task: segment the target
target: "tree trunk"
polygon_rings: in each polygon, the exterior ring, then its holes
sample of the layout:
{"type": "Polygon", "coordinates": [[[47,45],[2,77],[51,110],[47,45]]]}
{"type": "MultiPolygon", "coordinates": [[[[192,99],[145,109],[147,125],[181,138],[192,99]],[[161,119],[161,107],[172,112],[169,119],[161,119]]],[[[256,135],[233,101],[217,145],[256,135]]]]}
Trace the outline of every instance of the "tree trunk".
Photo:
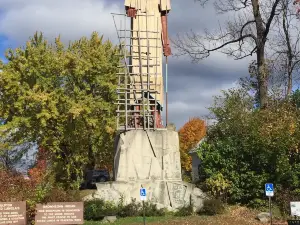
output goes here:
{"type": "Polygon", "coordinates": [[[291,44],[290,40],[291,40],[288,28],[289,26],[289,24],[287,22],[287,12],[288,2],[285,2],[283,6],[283,27],[285,38],[285,39],[287,46],[287,56],[288,60],[287,67],[287,73],[288,77],[287,78],[288,80],[286,97],[287,97],[291,94],[292,90],[292,67],[293,53],[291,44]]]}
{"type": "Polygon", "coordinates": [[[265,62],[265,45],[266,39],[265,35],[266,29],[260,12],[259,5],[259,0],[252,0],[253,14],[255,20],[257,36],[256,42],[257,50],[257,66],[258,72],[257,70],[258,86],[258,90],[260,106],[261,108],[265,108],[267,106],[268,82],[268,73],[267,68],[265,62]]]}
{"type": "Polygon", "coordinates": [[[267,106],[268,84],[268,73],[265,62],[264,53],[264,47],[260,47],[258,51],[257,52],[258,73],[258,75],[259,97],[260,106],[261,108],[265,108],[267,106]]]}
{"type": "Polygon", "coordinates": [[[289,59],[288,64],[287,72],[288,76],[288,80],[287,89],[286,97],[290,96],[290,95],[292,91],[292,59],[289,59]]]}

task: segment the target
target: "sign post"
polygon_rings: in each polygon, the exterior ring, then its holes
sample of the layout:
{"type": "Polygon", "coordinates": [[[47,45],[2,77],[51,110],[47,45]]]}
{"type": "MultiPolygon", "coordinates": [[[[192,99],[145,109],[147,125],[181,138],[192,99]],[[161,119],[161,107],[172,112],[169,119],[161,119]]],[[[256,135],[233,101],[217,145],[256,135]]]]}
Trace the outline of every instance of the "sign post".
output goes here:
{"type": "Polygon", "coordinates": [[[274,195],[274,188],[273,183],[266,183],[265,186],[265,192],[267,197],[269,197],[269,205],[270,219],[271,225],[272,225],[272,214],[271,201],[271,197],[275,196],[274,195]]]}
{"type": "Polygon", "coordinates": [[[145,207],[144,200],[145,202],[147,197],[146,193],[146,189],[142,187],[141,186],[140,193],[140,198],[143,204],[143,219],[144,225],[146,224],[145,211],[145,207]]]}

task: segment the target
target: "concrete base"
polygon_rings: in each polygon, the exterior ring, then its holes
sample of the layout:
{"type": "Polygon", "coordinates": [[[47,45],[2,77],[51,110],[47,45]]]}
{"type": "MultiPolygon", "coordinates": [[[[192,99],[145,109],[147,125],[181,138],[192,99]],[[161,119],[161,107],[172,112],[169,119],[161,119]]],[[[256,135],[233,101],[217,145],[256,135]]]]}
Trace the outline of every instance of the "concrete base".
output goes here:
{"type": "Polygon", "coordinates": [[[147,131],[141,130],[132,130],[119,135],[117,139],[117,145],[115,154],[114,169],[115,174],[114,175],[116,181],[122,181],[131,182],[141,180],[166,180],[175,181],[173,180],[182,181],[181,172],[181,168],[178,133],[174,131],[166,130],[147,131]]]}
{"type": "Polygon", "coordinates": [[[136,182],[117,182],[101,183],[97,183],[97,191],[92,195],[86,197],[85,200],[100,199],[118,204],[121,200],[125,205],[131,203],[132,199],[136,199],[136,202],[141,202],[140,197],[140,189],[142,185],[147,191],[147,201],[151,201],[152,203],[157,205],[158,208],[166,208],[171,211],[173,211],[181,207],[186,206],[193,204],[195,211],[200,209],[203,205],[203,200],[205,196],[203,192],[192,184],[181,181],[172,181],[168,182],[164,181],[147,181],[143,182],[140,181],[136,182]]]}
{"type": "Polygon", "coordinates": [[[195,210],[202,208],[204,196],[203,192],[192,184],[188,183],[182,181],[178,133],[171,130],[146,131],[140,130],[133,130],[121,134],[117,137],[117,141],[114,166],[115,166],[114,174],[115,182],[105,183],[98,183],[96,193],[90,196],[87,196],[85,200],[94,199],[101,199],[118,203],[122,198],[123,204],[129,204],[134,198],[138,203],[140,200],[140,188],[143,187],[147,189],[147,199],[155,204],[160,208],[168,208],[170,211],[193,203],[195,210]]]}

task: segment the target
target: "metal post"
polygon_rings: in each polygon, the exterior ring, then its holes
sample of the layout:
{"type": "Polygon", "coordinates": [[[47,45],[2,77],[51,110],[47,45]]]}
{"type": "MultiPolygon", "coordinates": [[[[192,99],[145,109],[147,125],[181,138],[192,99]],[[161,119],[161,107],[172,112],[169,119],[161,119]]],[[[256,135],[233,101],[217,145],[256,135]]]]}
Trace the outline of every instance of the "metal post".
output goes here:
{"type": "MultiPolygon", "coordinates": [[[[147,128],[149,131],[150,125],[150,120],[149,116],[150,102],[149,103],[150,99],[150,71],[149,62],[150,64],[149,58],[150,50],[149,46],[150,46],[149,40],[148,27],[148,11],[146,8],[146,39],[147,43],[146,44],[147,48],[146,52],[147,50],[147,128]]],[[[147,3],[146,5],[148,5],[147,3]]]]}
{"type": "Polygon", "coordinates": [[[168,57],[166,57],[166,128],[168,124],[168,57]]]}
{"type": "MultiPolygon", "coordinates": [[[[146,221],[145,212],[145,206],[144,201],[142,201],[143,211],[143,224],[146,225],[146,221]]],[[[141,188],[143,188],[143,185],[141,185],[141,188]]]]}
{"type": "Polygon", "coordinates": [[[143,203],[143,224],[146,225],[146,221],[145,212],[145,206],[144,201],[142,201],[143,203]]]}
{"type": "MultiPolygon", "coordinates": [[[[168,124],[168,58],[166,55],[166,128],[168,124]]],[[[166,21],[167,19],[166,24],[168,21],[168,16],[167,7],[166,10],[166,21]]],[[[168,43],[168,29],[166,29],[167,44],[166,42],[167,45],[168,43]]]]}
{"type": "Polygon", "coordinates": [[[270,224],[272,225],[273,224],[272,221],[272,212],[271,201],[271,197],[269,197],[269,206],[270,220],[270,224]]]}

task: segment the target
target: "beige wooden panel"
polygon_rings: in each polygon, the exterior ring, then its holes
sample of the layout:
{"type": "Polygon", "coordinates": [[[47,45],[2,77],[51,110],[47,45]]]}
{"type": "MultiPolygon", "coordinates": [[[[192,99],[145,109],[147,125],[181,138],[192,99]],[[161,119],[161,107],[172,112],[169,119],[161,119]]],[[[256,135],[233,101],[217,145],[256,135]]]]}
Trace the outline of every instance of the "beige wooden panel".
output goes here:
{"type": "MultiPolygon", "coordinates": [[[[159,92],[157,95],[157,99],[162,105],[164,101],[164,93],[162,70],[162,50],[161,29],[162,31],[161,22],[161,18],[158,5],[160,0],[148,0],[146,6],[142,4],[138,6],[142,8],[138,10],[137,14],[145,16],[138,16],[133,20],[133,24],[132,43],[135,46],[131,48],[132,58],[132,73],[140,74],[140,73],[144,74],[151,73],[150,82],[150,89],[153,89],[159,92]],[[147,53],[149,50],[149,69],[147,66],[147,53]],[[141,72],[139,66],[141,61],[142,68],[141,72]],[[141,60],[139,57],[139,51],[141,51],[141,60]],[[148,42],[147,39],[147,33],[144,31],[148,31],[148,42]],[[138,48],[139,45],[144,47],[138,48]],[[157,86],[154,85],[157,83],[157,86]],[[153,74],[157,74],[156,76],[153,74]]],[[[140,89],[142,83],[147,83],[147,76],[142,76],[142,79],[140,75],[134,75],[133,78],[136,85],[136,89],[140,89]]],[[[142,98],[141,94],[136,94],[137,98],[142,98]]],[[[144,90],[147,88],[145,84],[143,86],[144,90]]],[[[130,98],[133,99],[133,95],[130,95],[130,98]]],[[[153,97],[155,97],[153,93],[153,97]]]]}
{"type": "Polygon", "coordinates": [[[160,8],[162,11],[165,10],[171,10],[171,5],[170,0],[160,0],[160,8]]]}
{"type": "Polygon", "coordinates": [[[132,7],[140,10],[143,12],[145,12],[148,8],[148,11],[152,11],[152,9],[155,9],[156,11],[157,7],[155,6],[159,5],[161,10],[171,10],[171,4],[170,0],[125,0],[125,6],[132,7]]]}

